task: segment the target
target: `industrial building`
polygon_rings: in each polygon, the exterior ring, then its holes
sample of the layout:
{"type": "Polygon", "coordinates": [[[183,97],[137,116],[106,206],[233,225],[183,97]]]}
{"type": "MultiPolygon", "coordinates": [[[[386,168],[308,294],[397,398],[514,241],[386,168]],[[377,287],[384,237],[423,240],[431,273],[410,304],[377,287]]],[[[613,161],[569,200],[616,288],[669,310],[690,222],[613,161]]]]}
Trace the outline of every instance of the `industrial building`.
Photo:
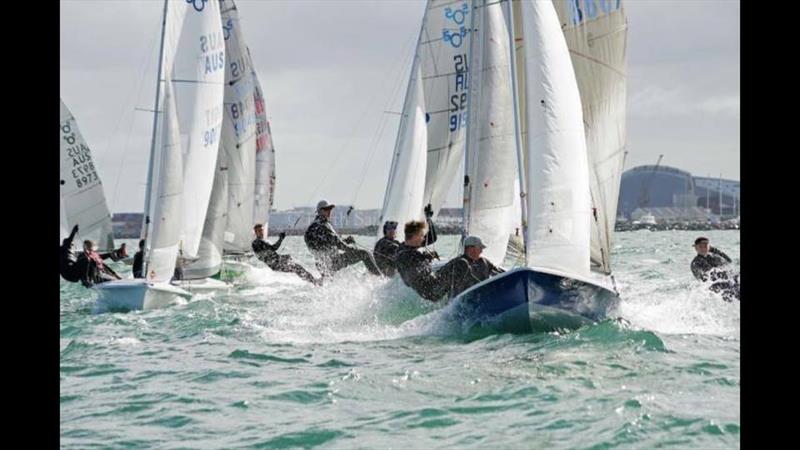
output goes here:
{"type": "Polygon", "coordinates": [[[699,177],[680,169],[657,164],[634,167],[622,174],[617,216],[631,221],[644,214],[651,214],[664,220],[725,220],[739,216],[740,206],[740,182],[721,178],[699,177]]]}

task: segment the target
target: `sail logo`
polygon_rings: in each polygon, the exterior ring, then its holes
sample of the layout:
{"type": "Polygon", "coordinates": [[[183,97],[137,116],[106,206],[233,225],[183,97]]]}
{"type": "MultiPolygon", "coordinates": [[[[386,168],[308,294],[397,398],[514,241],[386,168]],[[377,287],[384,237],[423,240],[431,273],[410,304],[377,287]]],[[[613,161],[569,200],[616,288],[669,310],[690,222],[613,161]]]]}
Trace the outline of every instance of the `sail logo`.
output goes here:
{"type": "Polygon", "coordinates": [[[186,3],[192,5],[194,10],[198,12],[202,12],[204,9],[208,0],[186,0],[186,3]]]}
{"type": "Polygon", "coordinates": [[[614,11],[621,9],[621,0],[568,0],[568,7],[572,24],[576,25],[585,20],[589,20],[594,19],[602,15],[607,15],[614,11]]]}
{"type": "Polygon", "coordinates": [[[207,75],[216,71],[224,68],[224,64],[225,60],[224,55],[224,40],[222,33],[218,32],[200,36],[200,48],[202,53],[205,54],[205,69],[204,74],[207,75]]]}
{"type": "Polygon", "coordinates": [[[451,21],[459,27],[453,28],[442,28],[442,39],[455,48],[460,48],[467,33],[467,29],[463,24],[465,23],[466,17],[469,13],[469,6],[466,2],[462,4],[461,9],[453,9],[449,7],[445,8],[444,11],[445,18],[451,21]]]}
{"type": "Polygon", "coordinates": [[[467,117],[467,111],[468,73],[467,54],[459,54],[453,56],[455,76],[454,81],[455,83],[453,93],[450,98],[450,113],[449,120],[450,126],[449,130],[452,132],[458,129],[466,127],[467,117]]]}
{"type": "Polygon", "coordinates": [[[78,188],[88,187],[91,184],[99,181],[90,153],[89,148],[82,142],[78,142],[75,133],[72,129],[70,122],[68,121],[62,123],[61,127],[62,137],[66,143],[71,146],[67,150],[67,157],[72,160],[72,168],[71,172],[72,178],[78,188]]]}
{"type": "Polygon", "coordinates": [[[227,40],[226,41],[230,38],[231,32],[233,28],[232,18],[229,18],[226,23],[222,26],[224,35],[224,40],[227,40]]]}

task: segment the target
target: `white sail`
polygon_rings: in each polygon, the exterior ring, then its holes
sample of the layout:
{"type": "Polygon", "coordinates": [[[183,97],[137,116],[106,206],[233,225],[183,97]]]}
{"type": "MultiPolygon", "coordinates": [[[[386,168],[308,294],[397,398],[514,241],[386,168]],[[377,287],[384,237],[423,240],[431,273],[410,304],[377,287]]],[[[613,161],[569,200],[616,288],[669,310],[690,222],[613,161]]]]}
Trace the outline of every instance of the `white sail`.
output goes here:
{"type": "Polygon", "coordinates": [[[260,223],[264,225],[265,239],[268,233],[269,213],[273,204],[276,178],[275,171],[275,152],[269,123],[266,112],[264,96],[254,68],[252,74],[254,93],[254,101],[256,120],[256,156],[255,179],[255,194],[253,212],[253,224],[260,223]]]}
{"type": "Polygon", "coordinates": [[[238,11],[232,0],[220,0],[227,62],[225,72],[224,113],[220,151],[225,152],[227,157],[228,181],[227,222],[224,238],[226,249],[238,252],[249,250],[253,234],[252,227],[253,209],[255,192],[256,130],[255,102],[251,62],[242,34],[238,11]]]}
{"type": "Polygon", "coordinates": [[[452,185],[464,155],[467,125],[468,70],[469,66],[468,56],[472,37],[471,29],[473,10],[473,1],[429,0],[423,21],[421,38],[417,49],[422,75],[428,138],[424,203],[431,203],[434,211],[438,213],[452,185]]]}
{"type": "Polygon", "coordinates": [[[501,264],[505,257],[510,232],[513,228],[514,208],[518,198],[514,196],[517,170],[513,103],[511,84],[509,36],[501,3],[489,2],[475,10],[477,14],[481,14],[474,43],[477,51],[473,51],[473,71],[480,66],[480,71],[471,79],[473,95],[470,110],[473,120],[470,124],[470,135],[467,153],[470,183],[466,233],[480,237],[486,247],[482,255],[496,264],[501,264]]]}
{"type": "Polygon", "coordinates": [[[213,183],[221,131],[223,111],[223,86],[225,70],[225,49],[218,2],[190,2],[174,0],[169,3],[165,36],[165,61],[168,73],[172,67],[173,94],[176,102],[183,154],[183,217],[181,247],[185,257],[195,257],[198,251],[213,183]]]}
{"type": "Polygon", "coordinates": [[[583,107],[583,116],[589,162],[589,175],[592,204],[597,217],[592,219],[591,248],[591,261],[601,272],[610,273],[610,251],[614,229],[626,140],[626,70],[627,22],[621,0],[608,1],[578,0],[553,0],[571,56],[583,107]]]}
{"type": "Polygon", "coordinates": [[[60,121],[61,150],[60,161],[61,223],[61,239],[67,237],[75,225],[79,226],[78,237],[75,241],[91,239],[103,250],[114,249],[112,222],[100,179],[89,148],[79,130],[75,119],[62,100],[61,104],[60,121]]]}
{"type": "Polygon", "coordinates": [[[386,221],[398,221],[398,229],[402,232],[405,223],[411,220],[423,220],[423,191],[426,171],[427,153],[427,129],[425,121],[424,96],[418,58],[415,58],[415,62],[412,66],[411,76],[398,136],[390,176],[378,229],[378,235],[382,236],[382,224],[386,221]]]}
{"type": "Polygon", "coordinates": [[[569,275],[589,276],[590,220],[590,203],[588,165],[579,91],[569,54],[553,4],[549,1],[523,0],[522,16],[525,74],[527,146],[528,237],[526,245],[527,263],[529,267],[553,270],[569,275]]]}
{"type": "Polygon", "coordinates": [[[202,236],[196,259],[183,268],[183,280],[201,279],[213,276],[219,272],[222,267],[224,234],[227,221],[228,186],[227,175],[227,154],[221,150],[218,155],[211,195],[205,219],[202,236]]]}
{"type": "Polygon", "coordinates": [[[155,282],[168,282],[173,276],[179,248],[179,241],[183,223],[182,210],[182,201],[183,179],[180,133],[171,83],[166,79],[164,95],[164,113],[162,127],[162,143],[155,153],[157,159],[158,173],[157,178],[151,180],[152,186],[151,192],[153,209],[153,214],[150,225],[152,229],[149,240],[145,270],[147,280],[155,282]]]}

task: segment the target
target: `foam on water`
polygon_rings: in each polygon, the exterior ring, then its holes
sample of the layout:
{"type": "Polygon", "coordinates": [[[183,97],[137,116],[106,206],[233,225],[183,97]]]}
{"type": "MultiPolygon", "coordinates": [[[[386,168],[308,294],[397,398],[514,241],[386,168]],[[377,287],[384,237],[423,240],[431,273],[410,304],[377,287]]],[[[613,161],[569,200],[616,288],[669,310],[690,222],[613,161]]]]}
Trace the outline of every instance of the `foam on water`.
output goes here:
{"type": "MultiPolygon", "coordinates": [[[[191,447],[227,448],[267,446],[365,448],[417,446],[426,448],[549,447],[569,448],[656,447],[732,448],[739,445],[739,302],[726,303],[693,279],[689,270],[695,233],[668,232],[662,233],[618,233],[612,261],[622,299],[617,315],[623,320],[610,320],[571,332],[465,338],[447,319],[445,307],[422,300],[399,280],[371,277],[361,265],[344,270],[320,288],[293,275],[255,266],[230,292],[194,297],[191,301],[160,310],[125,313],[90,314],[95,297],[79,285],[61,284],[61,395],[62,447],[69,448],[184,445],[191,447]]],[[[299,237],[288,237],[281,249],[317,276],[313,262],[299,237]]],[[[708,237],[736,261],[738,257],[738,232],[711,232],[708,237]]],[[[454,253],[459,237],[442,235],[436,249],[440,254],[454,253]]],[[[114,266],[121,274],[131,268],[114,266]]]]}

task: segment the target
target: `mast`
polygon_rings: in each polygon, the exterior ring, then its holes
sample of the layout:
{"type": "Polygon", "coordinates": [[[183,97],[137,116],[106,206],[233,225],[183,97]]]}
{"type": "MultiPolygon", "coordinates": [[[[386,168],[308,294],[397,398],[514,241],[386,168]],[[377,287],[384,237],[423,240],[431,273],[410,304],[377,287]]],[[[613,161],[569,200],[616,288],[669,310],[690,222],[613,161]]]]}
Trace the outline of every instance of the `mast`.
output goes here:
{"type": "MultiPolygon", "coordinates": [[[[158,69],[156,83],[156,91],[153,112],[153,126],[149,161],[145,197],[143,229],[142,233],[143,239],[147,240],[150,221],[150,201],[152,186],[153,164],[154,164],[157,133],[158,112],[163,56],[168,0],[164,0],[164,6],[162,18],[162,24],[159,53],[158,62],[158,69]]],[[[143,262],[147,261],[144,254],[143,255],[143,262]]],[[[145,252],[149,246],[145,244],[145,252]]],[[[146,274],[146,268],[144,270],[146,274]]]]}
{"type": "Polygon", "coordinates": [[[470,126],[473,120],[473,110],[472,105],[475,86],[474,67],[475,69],[474,52],[475,30],[475,16],[478,8],[475,4],[478,0],[470,1],[472,16],[470,19],[469,47],[467,61],[467,81],[468,85],[467,104],[467,127],[464,151],[464,176],[462,214],[462,243],[468,234],[469,213],[471,194],[471,181],[469,176],[470,164],[469,166],[471,137],[473,127],[470,126]]]}
{"type": "Polygon", "coordinates": [[[518,172],[520,191],[521,221],[523,236],[523,243],[527,246],[527,238],[528,234],[527,223],[526,185],[524,175],[524,164],[522,150],[521,130],[518,103],[518,91],[516,63],[516,51],[513,9],[512,0],[507,0],[506,4],[507,10],[508,25],[507,28],[509,32],[510,64],[512,87],[515,139],[515,143],[517,156],[518,172]]]}

